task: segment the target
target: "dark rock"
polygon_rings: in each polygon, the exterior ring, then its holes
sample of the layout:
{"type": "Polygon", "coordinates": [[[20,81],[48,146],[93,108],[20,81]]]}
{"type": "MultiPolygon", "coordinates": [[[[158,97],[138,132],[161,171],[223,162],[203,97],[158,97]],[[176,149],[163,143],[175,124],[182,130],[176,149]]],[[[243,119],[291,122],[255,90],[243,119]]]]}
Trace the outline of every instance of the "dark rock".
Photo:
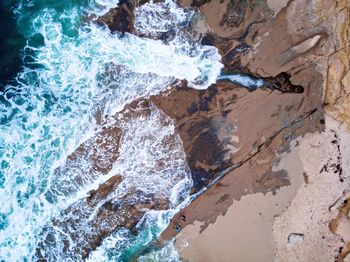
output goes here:
{"type": "MultiPolygon", "coordinates": [[[[236,95],[228,96],[221,100],[219,104],[217,100],[220,94],[222,94],[223,90],[219,91],[218,86],[214,85],[205,90],[196,90],[188,88],[184,82],[181,87],[174,88],[170,96],[161,95],[150,97],[155,105],[176,121],[177,130],[183,142],[188,164],[191,172],[194,183],[192,193],[198,192],[201,189],[206,186],[223,170],[231,164],[231,159],[226,159],[227,151],[224,145],[224,141],[219,139],[216,124],[217,121],[222,121],[225,126],[221,113],[222,108],[229,103],[231,103],[236,99],[236,95]]],[[[232,92],[234,85],[227,83],[222,85],[232,92]]]]}
{"type": "Polygon", "coordinates": [[[205,35],[202,39],[201,42],[202,45],[214,46],[215,42],[215,38],[210,34],[205,35]]]}
{"type": "Polygon", "coordinates": [[[290,80],[291,76],[288,72],[282,72],[272,79],[272,77],[264,78],[265,84],[265,86],[272,89],[276,89],[284,93],[303,93],[304,91],[304,87],[300,85],[296,85],[292,84],[290,80]]]}
{"type": "MultiPolygon", "coordinates": [[[[101,245],[102,241],[107,237],[120,228],[128,229],[132,232],[137,233],[136,226],[146,211],[147,209],[164,210],[169,208],[169,203],[163,199],[158,199],[151,196],[145,197],[142,192],[133,192],[120,199],[114,199],[107,201],[102,197],[96,202],[92,202],[86,199],[82,199],[72,205],[62,213],[60,218],[56,218],[53,222],[53,226],[48,226],[42,230],[43,242],[39,244],[39,250],[38,254],[45,254],[45,258],[52,261],[58,258],[49,256],[52,254],[60,253],[75,260],[81,260],[87,258],[91,252],[101,245]],[[118,206],[113,203],[115,202],[121,203],[118,206]],[[142,201],[141,199],[147,199],[142,201]]],[[[103,196],[105,195],[104,189],[105,183],[96,190],[103,196]]]]}
{"type": "Polygon", "coordinates": [[[120,2],[117,8],[112,9],[104,15],[100,17],[96,20],[97,23],[102,25],[104,24],[113,32],[120,32],[124,35],[126,32],[131,33],[135,32],[133,23],[134,21],[134,10],[135,6],[133,2],[127,0],[123,0],[125,1],[120,2]]]}
{"type": "Polygon", "coordinates": [[[227,52],[223,57],[223,62],[226,66],[236,64],[240,64],[240,56],[245,53],[250,49],[250,46],[245,43],[237,45],[235,48],[234,48],[227,52]]]}
{"type": "Polygon", "coordinates": [[[238,27],[242,22],[244,18],[246,12],[247,0],[231,0],[220,24],[222,26],[226,25],[225,24],[230,27],[238,27]]]}
{"type": "Polygon", "coordinates": [[[192,7],[196,7],[198,8],[207,3],[211,2],[211,0],[193,0],[191,4],[192,7]]]}

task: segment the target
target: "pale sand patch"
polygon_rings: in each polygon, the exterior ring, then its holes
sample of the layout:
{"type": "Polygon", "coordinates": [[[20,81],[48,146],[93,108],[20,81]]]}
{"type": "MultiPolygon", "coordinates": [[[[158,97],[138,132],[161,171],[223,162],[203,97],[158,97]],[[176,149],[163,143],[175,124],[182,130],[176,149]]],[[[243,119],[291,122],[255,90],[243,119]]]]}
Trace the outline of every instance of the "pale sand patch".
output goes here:
{"type": "Polygon", "coordinates": [[[276,261],[334,261],[339,252],[339,247],[343,246],[340,237],[332,234],[329,229],[329,221],[339,213],[335,207],[328,209],[336,202],[341,205],[341,200],[337,202],[344,190],[349,189],[350,147],[350,134],[334,120],[328,118],[326,122],[326,131],[320,134],[309,134],[300,140],[300,146],[295,149],[301,160],[305,171],[308,177],[309,183],[302,186],[298,191],[289,208],[275,220],[273,230],[275,241],[275,251],[276,261]],[[337,163],[337,158],[341,154],[344,183],[340,182],[338,173],[334,173],[334,168],[330,167],[332,164],[337,163]],[[288,244],[288,236],[292,233],[300,233],[304,234],[304,241],[292,245],[288,244]],[[339,152],[336,143],[331,141],[338,140],[340,153],[339,152]],[[328,169],[324,171],[324,165],[328,163],[328,169]],[[334,136],[339,136],[339,140],[334,136]]]}
{"type": "Polygon", "coordinates": [[[177,237],[176,246],[180,252],[181,257],[185,260],[196,262],[203,261],[218,261],[222,262],[227,261],[254,261],[267,262],[272,260],[273,254],[272,243],[273,245],[272,230],[273,220],[276,215],[282,212],[288,205],[297,191],[303,180],[303,170],[297,155],[293,152],[285,154],[278,166],[273,169],[286,169],[288,162],[290,169],[286,170],[291,173],[291,186],[281,188],[276,195],[269,193],[265,195],[261,193],[243,196],[240,201],[235,201],[224,216],[219,216],[215,223],[210,225],[201,233],[199,233],[201,223],[197,222],[193,225],[188,225],[177,237]]]}
{"type": "Polygon", "coordinates": [[[326,118],[326,132],[310,134],[296,140],[292,144],[290,152],[284,154],[281,161],[276,169],[286,169],[291,180],[291,186],[281,188],[275,196],[270,193],[265,195],[257,194],[243,196],[240,201],[235,201],[224,216],[219,216],[214,224],[209,225],[203,232],[199,234],[201,223],[197,222],[193,225],[189,225],[177,236],[175,245],[184,261],[198,262],[203,261],[242,261],[246,262],[283,261],[333,261],[338,254],[340,248],[343,244],[340,237],[332,234],[329,229],[329,221],[338,215],[337,205],[341,205],[343,197],[337,202],[344,190],[349,189],[350,159],[350,134],[334,120],[326,118]],[[331,166],[338,161],[340,155],[342,165],[344,182],[340,181],[339,172],[335,174],[335,168],[331,166]],[[288,243],[288,236],[294,233],[297,240],[292,243],[288,243]],[[326,163],[328,168],[320,173],[326,163]],[[335,203],[331,210],[328,209],[335,203]]]}

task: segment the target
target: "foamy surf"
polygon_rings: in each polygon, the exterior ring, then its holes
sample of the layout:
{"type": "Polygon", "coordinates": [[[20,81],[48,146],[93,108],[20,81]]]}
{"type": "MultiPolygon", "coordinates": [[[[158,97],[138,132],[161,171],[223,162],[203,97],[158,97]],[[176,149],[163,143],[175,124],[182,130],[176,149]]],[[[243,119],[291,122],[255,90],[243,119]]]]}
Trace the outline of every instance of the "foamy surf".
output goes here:
{"type": "MultiPolygon", "coordinates": [[[[128,120],[120,121],[122,132],[120,155],[112,170],[108,174],[98,178],[104,182],[114,176],[121,175],[123,179],[119,185],[109,194],[94,205],[88,204],[84,198],[76,200],[64,213],[55,217],[54,225],[46,226],[41,238],[43,244],[50,239],[51,246],[40,244],[41,248],[49,260],[81,260],[81,246],[86,245],[86,241],[97,236],[95,231],[103,231],[104,223],[108,226],[118,223],[118,215],[100,220],[98,214],[104,205],[111,202],[115,206],[120,206],[147,203],[161,199],[168,210],[162,210],[163,206],[154,206],[161,209],[148,209],[137,227],[139,232],[136,236],[124,228],[116,231],[114,235],[108,237],[98,249],[97,254],[109,253],[110,260],[120,260],[125,261],[129,257],[136,254],[156,238],[157,234],[165,227],[174,209],[186,199],[192,184],[191,177],[187,167],[181,141],[175,130],[174,124],[171,120],[155,107],[151,107],[149,115],[140,115],[128,120]],[[76,240],[76,233],[81,237],[76,240]],[[113,248],[107,248],[114,243],[113,248]],[[99,226],[93,226],[96,222],[99,226]]],[[[89,174],[90,167],[79,161],[80,173],[89,174]]],[[[67,172],[63,174],[74,184],[74,175],[77,170],[73,170],[73,173],[67,172]]],[[[57,177],[58,186],[64,184],[63,177],[57,177]]],[[[87,192],[93,188],[80,187],[82,192],[87,192]]]]}
{"type": "MultiPolygon", "coordinates": [[[[23,25],[22,31],[28,38],[24,59],[25,67],[17,76],[15,85],[9,86],[1,93],[0,178],[0,257],[7,261],[19,261],[35,257],[36,249],[41,241],[42,228],[47,227],[53,218],[59,218],[62,211],[76,200],[86,196],[87,191],[109,177],[112,173],[100,180],[93,176],[83,187],[76,186],[70,195],[58,193],[54,201],[47,198],[47,192],[63,181],[70,181],[72,174],[63,174],[58,178],[53,173],[80,144],[96,134],[100,127],[96,117],[97,111],[103,116],[113,115],[133,100],[161,92],[169,88],[175,79],[186,79],[191,87],[203,89],[214,83],[221,70],[220,56],[215,48],[201,46],[178,30],[192,16],[191,12],[185,13],[171,1],[161,4],[148,4],[137,10],[136,27],[144,33],[167,30],[173,26],[176,36],[169,43],[127,34],[122,37],[92,23],[82,24],[82,19],[90,14],[101,14],[116,5],[116,1],[100,1],[86,2],[84,7],[72,2],[45,6],[41,1],[21,1],[16,9],[18,19],[23,25]],[[156,13],[159,20],[165,23],[158,28],[144,17],[152,12],[156,13]],[[166,11],[171,7],[173,11],[169,17],[166,11]]],[[[185,163],[181,141],[177,137],[172,148],[162,147],[158,140],[146,142],[136,158],[135,150],[129,151],[131,145],[136,148],[140,143],[134,135],[140,133],[140,138],[151,132],[165,134],[156,139],[174,135],[174,128],[171,123],[165,126],[157,124],[161,113],[155,112],[153,118],[143,120],[134,126],[120,126],[124,132],[121,157],[112,172],[119,171],[126,179],[118,194],[125,194],[131,184],[138,184],[141,190],[155,190],[172,203],[166,216],[162,211],[150,211],[157,219],[148,219],[144,229],[157,228],[151,234],[142,235],[148,240],[153,239],[164,227],[171,214],[186,198],[191,181],[185,163]],[[167,169],[155,170],[153,165],[165,156],[169,158],[169,151],[176,155],[166,161],[167,169]],[[147,179],[141,184],[139,175],[146,165],[157,180],[147,179]],[[177,179],[173,177],[173,169],[181,171],[177,179]],[[165,190],[157,190],[166,185],[165,190]],[[128,138],[127,131],[132,129],[128,138]]],[[[126,237],[125,248],[117,249],[125,242],[118,231],[96,251],[107,256],[106,260],[112,259],[127,252],[127,248],[139,247],[144,239],[133,246],[132,237],[124,232],[126,237]]],[[[71,252],[70,257],[61,253],[60,248],[48,249],[46,254],[49,259],[80,260],[71,252]]],[[[62,232],[54,231],[58,237],[63,237],[62,232]]]]}
{"type": "Polygon", "coordinates": [[[253,90],[259,88],[263,86],[264,82],[262,79],[259,79],[252,76],[239,74],[229,74],[225,75],[220,75],[217,79],[217,80],[226,81],[230,81],[236,84],[238,84],[253,90]]]}

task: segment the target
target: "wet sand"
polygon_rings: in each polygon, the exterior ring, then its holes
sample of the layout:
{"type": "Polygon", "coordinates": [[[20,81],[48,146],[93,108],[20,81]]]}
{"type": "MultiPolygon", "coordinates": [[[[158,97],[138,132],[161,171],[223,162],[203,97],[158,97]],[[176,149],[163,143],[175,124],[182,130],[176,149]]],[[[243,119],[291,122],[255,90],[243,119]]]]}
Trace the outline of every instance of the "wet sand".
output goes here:
{"type": "MultiPolygon", "coordinates": [[[[320,115],[311,115],[294,127],[293,136],[289,136],[291,131],[286,129],[256,155],[237,168],[230,172],[215,185],[192,202],[190,206],[182,210],[174,218],[173,224],[179,223],[183,229],[176,237],[176,245],[185,261],[337,261],[345,256],[350,248],[344,248],[349,239],[344,220],[349,221],[349,215],[337,211],[348,196],[343,192],[349,189],[349,162],[348,157],[349,131],[349,76],[349,1],[315,0],[311,2],[303,0],[285,1],[263,1],[201,1],[199,8],[211,29],[204,41],[215,46],[220,50],[227,71],[247,72],[260,77],[274,77],[283,72],[289,73],[293,84],[305,87],[305,102],[320,101],[317,107],[320,115]],[[311,130],[309,126],[317,126],[318,121],[326,129],[318,128],[311,130]],[[182,222],[178,220],[181,215],[186,215],[187,220],[182,222]],[[279,162],[279,169],[276,173],[276,168],[270,169],[279,162]],[[322,116],[324,111],[328,116],[325,121],[322,116]],[[213,16],[213,10],[218,10],[217,16],[213,16]],[[285,183],[289,176],[291,184],[285,183]],[[280,160],[280,153],[286,152],[280,160]],[[339,121],[332,120],[329,115],[339,121]],[[331,231],[329,225],[332,220],[331,231]],[[340,127],[340,121],[344,126],[340,127]]],[[[264,134],[253,130],[264,121],[269,122],[274,114],[264,114],[262,110],[236,123],[237,129],[235,134],[239,143],[250,140],[251,135],[259,137],[264,141],[264,134]]],[[[172,226],[161,234],[161,241],[172,235],[172,226]]],[[[257,99],[254,103],[245,103],[258,109],[261,99],[257,99]]],[[[281,119],[291,124],[291,119],[281,119]]],[[[299,106],[295,100],[294,109],[299,106]]],[[[233,159],[238,156],[235,150],[233,159]]]]}
{"type": "Polygon", "coordinates": [[[287,208],[303,181],[303,169],[297,154],[292,149],[292,152],[285,154],[277,167],[275,167],[276,171],[283,169],[288,172],[291,184],[290,186],[282,187],[274,194],[271,192],[264,194],[260,193],[243,196],[239,201],[234,201],[224,216],[219,216],[216,220],[214,224],[210,224],[201,234],[200,232],[202,223],[196,222],[192,225],[187,226],[176,238],[176,245],[182,257],[186,261],[264,261],[268,262],[273,260],[273,239],[272,230],[274,217],[287,208]]]}
{"type": "MultiPolygon", "coordinates": [[[[331,219],[337,215],[337,206],[331,207],[341,195],[342,190],[349,188],[349,171],[346,167],[343,174],[345,182],[340,180],[332,165],[332,161],[337,161],[338,148],[334,143],[334,134],[339,135],[340,150],[345,155],[350,153],[350,134],[335,121],[327,117],[326,131],[321,133],[309,134],[292,142],[291,150],[283,155],[277,169],[287,170],[291,185],[279,189],[276,194],[268,193],[264,195],[260,193],[243,196],[239,201],[234,201],[225,214],[218,217],[214,223],[209,225],[202,231],[203,223],[197,221],[183,229],[176,238],[176,245],[182,258],[186,261],[332,261],[338,256],[339,248],[344,245],[341,241],[341,237],[332,234],[328,227],[331,219]],[[294,242],[288,239],[291,234],[301,234],[303,239],[297,238],[294,242]],[[329,164],[329,168],[320,173],[325,163],[329,164]]],[[[349,166],[348,160],[344,158],[345,165],[349,166]]],[[[227,187],[235,187],[226,183],[227,187]]],[[[338,205],[343,201],[339,201],[338,205]]]]}
{"type": "MultiPolygon", "coordinates": [[[[195,6],[202,12],[197,33],[203,34],[202,43],[218,47],[227,74],[238,72],[252,75],[264,79],[265,87],[254,91],[233,84],[218,82],[205,90],[192,90],[184,81],[180,81],[165,93],[146,98],[143,102],[145,109],[154,105],[174,121],[176,130],[182,141],[187,161],[194,183],[191,193],[196,193],[220,177],[222,178],[176,215],[168,227],[160,236],[160,240],[168,240],[175,236],[177,226],[183,228],[177,236],[177,246],[183,258],[192,261],[273,261],[289,261],[295,258],[300,261],[319,261],[336,257],[340,246],[339,238],[327,229],[332,215],[327,213],[330,203],[338,198],[344,188],[348,187],[346,173],[339,175],[342,164],[325,159],[330,155],[339,153],[338,144],[333,144],[335,128],[341,133],[330,119],[326,121],[329,125],[327,131],[319,135],[318,131],[324,130],[324,111],[350,124],[347,111],[349,89],[345,88],[349,78],[348,56],[350,48],[347,39],[349,32],[343,25],[349,21],[348,1],[315,0],[281,1],[270,0],[266,1],[186,1],[182,4],[195,6]],[[290,233],[295,233],[293,245],[287,244],[290,233]],[[305,226],[315,231],[307,236],[305,226]],[[300,137],[310,132],[314,134],[300,137]]],[[[115,9],[101,19],[112,31],[133,32],[131,8],[124,2],[122,9],[115,9]],[[121,13],[124,18],[120,22],[121,13]]],[[[112,138],[105,143],[95,137],[90,143],[106,149],[106,157],[96,157],[97,161],[108,160],[102,171],[107,172],[118,157],[119,130],[112,130],[100,135],[112,138]],[[108,144],[112,142],[114,151],[110,155],[108,144]]],[[[160,198],[157,203],[142,205],[130,211],[136,216],[125,215],[127,228],[133,228],[142,215],[141,208],[168,208],[160,198]]],[[[115,226],[114,215],[121,213],[107,204],[105,217],[115,226]]],[[[113,187],[109,184],[101,186],[97,192],[109,192],[113,187]]],[[[84,144],[72,156],[78,157],[84,150],[84,144]]],[[[113,230],[111,225],[104,235],[110,234],[113,230]]],[[[74,159],[67,164],[74,167],[74,159]]],[[[334,217],[339,213],[334,208],[334,217]]],[[[133,101],[134,105],[141,101],[133,101]]]]}

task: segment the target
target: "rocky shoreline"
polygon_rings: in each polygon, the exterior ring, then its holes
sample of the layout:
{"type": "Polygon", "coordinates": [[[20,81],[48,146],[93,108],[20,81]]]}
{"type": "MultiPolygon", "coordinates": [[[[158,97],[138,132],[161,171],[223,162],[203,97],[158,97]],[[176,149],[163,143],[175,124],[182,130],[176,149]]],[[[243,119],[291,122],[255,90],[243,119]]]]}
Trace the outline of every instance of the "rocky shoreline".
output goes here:
{"type": "MultiPolygon", "coordinates": [[[[190,32],[199,35],[202,44],[215,46],[221,54],[225,74],[243,73],[262,80],[263,86],[255,90],[227,81],[218,81],[206,90],[191,89],[185,81],[177,80],[168,91],[132,102],[119,114],[105,118],[97,115],[96,120],[100,123],[101,129],[96,136],[85,142],[69,157],[64,165],[56,170],[56,176],[71,169],[76,170],[77,175],[75,179],[78,185],[84,183],[84,175],[87,171],[92,178],[108,173],[118,159],[121,133],[118,120],[127,122],[138,115],[147,116],[153,106],[160,110],[175,123],[177,133],[182,141],[188,167],[193,179],[192,195],[204,191],[187,206],[175,215],[167,229],[161,235],[158,244],[176,237],[180,229],[185,230],[187,225],[201,223],[199,235],[227,213],[232,204],[249,195],[261,193],[279,196],[278,191],[291,185],[290,169],[273,169],[285,157],[283,153],[291,150],[291,142],[309,133],[316,135],[327,130],[325,114],[336,119],[345,125],[350,126],[348,95],[349,91],[349,25],[350,5],[348,1],[313,0],[275,1],[271,0],[263,1],[244,0],[230,1],[212,1],[184,0],[177,3],[186,8],[194,8],[202,14],[190,32]],[[78,158],[80,163],[90,161],[91,165],[83,169],[75,165],[78,158]]],[[[75,251],[85,258],[101,244],[103,240],[119,228],[126,228],[136,233],[136,226],[144,214],[146,209],[167,210],[171,203],[158,196],[150,196],[146,201],[131,205],[138,192],[126,196],[120,205],[115,205],[111,197],[104,205],[99,204],[114,191],[122,181],[121,176],[114,176],[64,211],[80,218],[60,221],[56,219],[53,224],[74,239],[80,239],[75,251]],[[77,238],[75,230],[89,214],[90,208],[96,216],[89,225],[92,229],[91,234],[77,238]],[[81,214],[76,210],[85,210],[87,214],[81,214]]],[[[121,1],[120,5],[95,21],[102,26],[107,26],[113,32],[136,34],[141,37],[152,37],[166,42],[172,32],[154,36],[141,35],[133,26],[135,6],[146,4],[142,1],[121,1]]],[[[278,235],[283,231],[278,226],[285,221],[277,218],[273,228],[276,233],[277,249],[275,255],[283,261],[293,261],[289,254],[284,254],[281,246],[284,239],[278,235]]],[[[348,219],[345,206],[340,209],[337,220],[332,222],[331,231],[340,235],[337,225],[348,219]]],[[[343,243],[338,258],[343,259],[349,251],[343,243]]],[[[63,180],[62,188],[53,189],[66,194],[71,193],[63,180]]],[[[343,187],[348,186],[348,174],[344,174],[344,178],[339,182],[343,187]]],[[[52,242],[48,229],[43,230],[46,235],[46,246],[52,242]]],[[[41,250],[45,247],[38,247],[38,257],[42,257],[41,250]]],[[[304,253],[303,261],[309,260],[308,253],[304,253]]],[[[295,200],[290,196],[287,206],[295,200]]],[[[293,212],[290,208],[278,211],[293,212]]],[[[276,213],[275,216],[283,217],[284,213],[276,213]]],[[[189,261],[203,261],[198,257],[189,261]]],[[[316,261],[325,261],[320,256],[316,261]]],[[[69,248],[68,240],[64,245],[69,248]]],[[[179,241],[187,236],[180,236],[179,241]]]]}
{"type": "MultiPolygon", "coordinates": [[[[283,143],[284,136],[275,136],[266,154],[263,150],[256,156],[246,164],[232,171],[180,213],[190,218],[183,225],[185,232],[179,235],[177,242],[182,255],[192,261],[200,261],[210,255],[202,245],[217,254],[210,244],[210,235],[217,241],[230,241],[225,234],[228,229],[222,230],[222,234],[216,233],[226,225],[216,221],[226,214],[231,204],[245,195],[251,195],[259,191],[252,190],[253,183],[249,181],[251,174],[257,175],[264,170],[262,163],[266,163],[270,168],[285,158],[279,154],[286,150],[290,150],[289,143],[300,135],[318,130],[322,135],[308,133],[308,137],[324,136],[333,141],[333,133],[323,133],[325,121],[333,123],[325,130],[335,130],[339,124],[343,125],[341,136],[347,136],[349,120],[345,113],[349,103],[345,101],[348,93],[348,65],[349,5],[348,1],[260,1],[243,1],[227,2],[208,1],[199,6],[210,29],[205,39],[218,47],[222,55],[226,70],[247,72],[260,77],[269,77],[288,71],[294,84],[304,86],[306,94],[302,103],[309,101],[318,102],[319,116],[310,116],[298,125],[299,132],[293,135],[283,143]],[[186,224],[200,225],[198,231],[186,232],[186,224]],[[212,9],[220,10],[222,16],[212,16],[212,9]],[[330,119],[324,121],[323,112],[337,121],[330,119]],[[213,229],[205,233],[208,226],[213,229]]],[[[320,187],[330,187],[329,197],[325,202],[313,203],[315,206],[309,212],[304,209],[309,205],[309,197],[303,194],[313,194],[316,199],[323,198],[324,191],[314,191],[307,185],[303,187],[307,193],[298,192],[297,196],[289,198],[289,204],[272,218],[271,227],[274,223],[274,235],[270,241],[271,256],[265,257],[263,261],[313,261],[347,261],[345,258],[349,252],[348,241],[348,221],[346,193],[349,186],[349,172],[345,170],[349,163],[338,159],[334,173],[327,181],[310,175],[322,160],[316,158],[313,166],[304,167],[302,174],[306,182],[315,178],[320,187]],[[292,247],[288,243],[288,236],[293,233],[293,225],[309,224],[309,228],[305,231],[305,240],[292,247]],[[334,202],[340,203],[344,202],[336,219],[330,220],[337,215],[337,208],[333,206],[334,202]],[[319,233],[310,234],[306,233],[312,228],[319,233]],[[328,228],[330,221],[331,231],[339,236],[332,235],[328,228]],[[318,237],[322,239],[323,243],[319,242],[318,237]],[[309,220],[303,216],[314,218],[309,220]]],[[[323,149],[316,150],[312,147],[304,149],[303,158],[308,154],[320,155],[323,149]]],[[[272,188],[279,184],[274,182],[268,186],[266,191],[260,191],[265,194],[270,191],[276,193],[277,204],[279,190],[272,188]]],[[[230,249],[225,251],[232,256],[240,253],[233,242],[230,249]]],[[[344,139],[337,147],[345,148],[344,156],[348,154],[347,147],[348,140],[344,139]]],[[[171,226],[163,233],[162,238],[168,239],[172,231],[171,226]]],[[[238,230],[234,234],[242,234],[232,238],[244,239],[246,233],[238,230]]],[[[239,226],[238,214],[230,214],[228,219],[237,220],[239,226]]],[[[295,176],[295,170],[286,169],[288,176],[295,176]]],[[[249,257],[247,250],[239,259],[244,260],[249,257]]],[[[240,142],[245,140],[242,135],[237,135],[240,142]]],[[[254,204],[252,210],[259,209],[258,204],[254,204]]],[[[175,216],[174,223],[180,220],[175,216]]],[[[259,124],[254,121],[253,128],[259,124]]],[[[259,235],[251,237],[259,239],[259,235]]]]}

